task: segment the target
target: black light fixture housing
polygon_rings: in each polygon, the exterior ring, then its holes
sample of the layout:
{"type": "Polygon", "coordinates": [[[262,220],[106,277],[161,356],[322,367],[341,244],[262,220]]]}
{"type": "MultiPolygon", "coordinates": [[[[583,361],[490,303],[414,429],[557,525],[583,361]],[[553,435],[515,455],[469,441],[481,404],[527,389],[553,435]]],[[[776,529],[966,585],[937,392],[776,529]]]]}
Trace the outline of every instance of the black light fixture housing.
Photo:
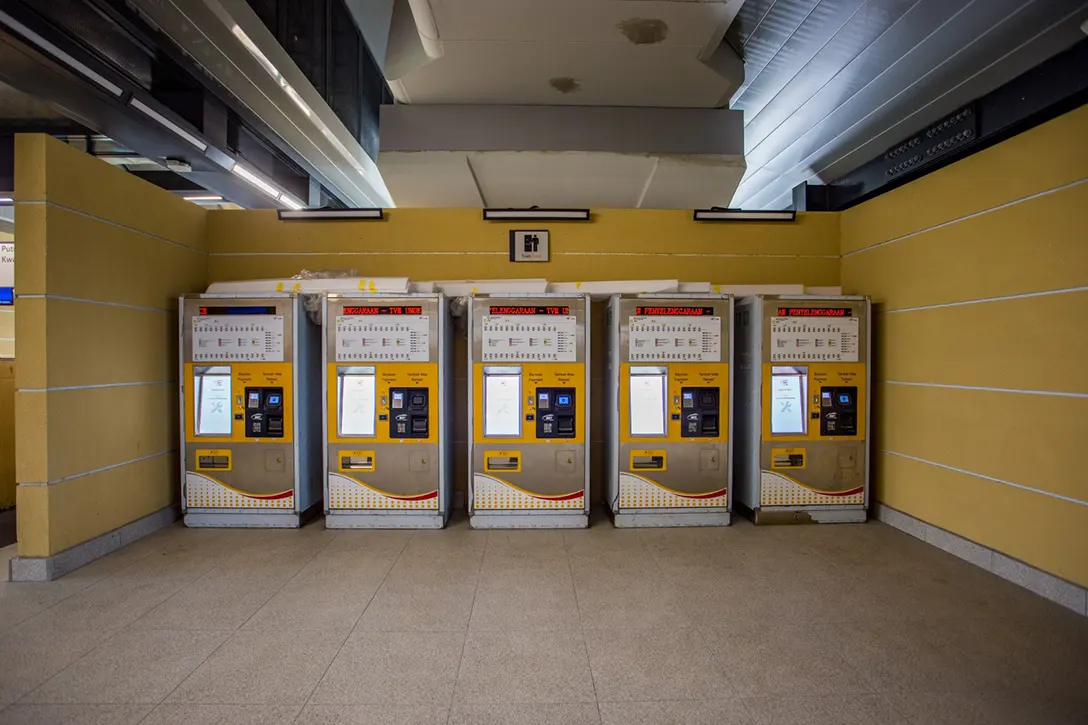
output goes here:
{"type": "Polygon", "coordinates": [[[526,209],[504,209],[484,208],[482,218],[486,221],[590,221],[591,213],[589,209],[546,209],[533,207],[526,209]]]}
{"type": "Polygon", "coordinates": [[[769,211],[720,208],[712,208],[708,209],[694,209],[694,221],[721,222],[794,222],[796,217],[796,211],[791,209],[787,210],[773,210],[769,211]]]}
{"type": "Polygon", "coordinates": [[[277,210],[279,221],[332,221],[355,220],[384,220],[384,208],[363,208],[341,209],[324,208],[320,209],[277,210]]]}

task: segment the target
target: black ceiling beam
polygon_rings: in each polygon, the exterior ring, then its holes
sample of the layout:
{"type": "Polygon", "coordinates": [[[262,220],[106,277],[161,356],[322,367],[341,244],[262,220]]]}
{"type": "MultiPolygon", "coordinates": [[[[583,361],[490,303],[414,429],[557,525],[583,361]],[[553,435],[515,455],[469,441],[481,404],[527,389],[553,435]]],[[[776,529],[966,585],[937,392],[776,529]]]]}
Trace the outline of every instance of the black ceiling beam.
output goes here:
{"type": "Polygon", "coordinates": [[[1061,115],[1088,102],[1088,39],[1084,39],[1012,80],[896,144],[884,153],[827,185],[802,184],[794,189],[794,205],[799,210],[822,211],[841,211],[878,196],[1061,115]]]}

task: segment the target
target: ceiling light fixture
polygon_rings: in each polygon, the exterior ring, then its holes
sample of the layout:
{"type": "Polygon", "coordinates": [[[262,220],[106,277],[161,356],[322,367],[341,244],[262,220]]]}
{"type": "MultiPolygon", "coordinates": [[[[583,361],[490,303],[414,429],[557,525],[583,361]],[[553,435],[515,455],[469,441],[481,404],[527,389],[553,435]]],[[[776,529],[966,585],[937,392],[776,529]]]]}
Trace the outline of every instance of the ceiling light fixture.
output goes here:
{"type": "Polygon", "coordinates": [[[278,211],[280,221],[299,220],[349,220],[353,219],[360,220],[384,220],[384,210],[380,208],[357,208],[353,209],[304,209],[288,211],[278,211]]]}
{"type": "Polygon", "coordinates": [[[279,198],[280,202],[292,210],[300,210],[305,209],[306,205],[292,197],[286,193],[282,193],[279,198]]]}
{"type": "Polygon", "coordinates": [[[159,123],[203,152],[207,150],[208,145],[196,136],[145,103],[134,97],[129,102],[132,107],[138,110],[159,123]]]}
{"type": "Polygon", "coordinates": [[[219,202],[223,200],[223,197],[219,195],[196,195],[194,196],[183,196],[182,198],[187,201],[194,202],[219,202]]]}
{"type": "Polygon", "coordinates": [[[69,54],[57,46],[4,12],[0,11],[0,22],[13,30],[17,33],[55,58],[103,88],[115,96],[123,95],[123,89],[69,54]]]}
{"type": "Polygon", "coordinates": [[[10,204],[14,202],[14,199],[11,197],[0,197],[0,204],[10,204]]]}
{"type": "Polygon", "coordinates": [[[737,221],[762,222],[795,222],[796,214],[795,210],[765,211],[755,211],[736,209],[724,209],[713,208],[709,209],[694,210],[694,221],[726,222],[737,221]]]}
{"type": "Polygon", "coordinates": [[[530,220],[543,221],[589,221],[591,217],[590,209],[552,209],[531,208],[527,209],[483,209],[483,219],[489,221],[526,221],[530,220]]]}
{"type": "Polygon", "coordinates": [[[235,174],[242,178],[261,191],[273,199],[278,201],[281,193],[278,189],[268,182],[256,175],[256,174],[240,164],[236,163],[231,170],[235,174]]]}

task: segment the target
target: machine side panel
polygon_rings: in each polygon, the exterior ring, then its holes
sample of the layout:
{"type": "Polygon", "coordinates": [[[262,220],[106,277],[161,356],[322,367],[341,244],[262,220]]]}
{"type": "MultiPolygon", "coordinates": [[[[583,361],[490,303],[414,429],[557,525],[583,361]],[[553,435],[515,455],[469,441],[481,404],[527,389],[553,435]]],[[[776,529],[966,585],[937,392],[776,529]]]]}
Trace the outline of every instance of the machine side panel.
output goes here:
{"type": "Polygon", "coordinates": [[[302,297],[295,297],[294,311],[299,343],[296,347],[296,384],[298,392],[296,415],[298,421],[296,445],[298,458],[299,496],[297,507],[300,513],[305,512],[322,501],[324,485],[323,472],[322,439],[318,432],[322,430],[321,422],[318,418],[321,412],[322,373],[319,365],[322,357],[321,328],[313,322],[304,307],[302,297]]]}

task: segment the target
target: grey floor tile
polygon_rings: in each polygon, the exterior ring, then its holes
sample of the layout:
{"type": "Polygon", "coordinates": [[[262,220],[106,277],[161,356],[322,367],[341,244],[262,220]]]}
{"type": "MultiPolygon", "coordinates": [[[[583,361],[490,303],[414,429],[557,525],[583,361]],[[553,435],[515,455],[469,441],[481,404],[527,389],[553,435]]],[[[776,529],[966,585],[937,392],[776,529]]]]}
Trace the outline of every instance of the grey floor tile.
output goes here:
{"type": "Polygon", "coordinates": [[[1067,702],[1050,700],[1029,689],[1007,689],[958,692],[921,692],[899,693],[891,696],[896,706],[912,725],[1083,725],[1088,719],[1088,711],[1083,705],[1076,707],[1067,702]]]}
{"type": "Polygon", "coordinates": [[[139,725],[292,725],[302,708],[297,705],[282,706],[270,705],[207,705],[188,703],[164,703],[155,708],[139,725]]]}
{"type": "Polygon", "coordinates": [[[449,719],[449,725],[551,725],[559,723],[566,725],[598,725],[601,721],[596,703],[522,704],[462,704],[454,704],[449,719]]]}
{"type": "Polygon", "coordinates": [[[476,590],[475,575],[470,579],[455,581],[445,580],[433,582],[424,577],[393,577],[392,572],[371,600],[359,621],[357,627],[368,630],[391,631],[463,631],[467,629],[476,590]]]}
{"type": "Polygon", "coordinates": [[[309,632],[303,638],[296,632],[240,631],[234,633],[212,656],[199,667],[167,698],[167,702],[192,702],[210,704],[304,704],[316,686],[346,638],[341,633],[309,632]]]}
{"type": "Polygon", "coordinates": [[[600,712],[603,725],[754,725],[755,721],[749,711],[741,701],[733,699],[718,699],[716,700],[683,700],[648,702],[600,702],[600,712]]]}
{"type": "Polygon", "coordinates": [[[107,630],[84,631],[58,629],[35,618],[20,625],[0,637],[0,705],[15,701],[44,682],[110,637],[111,632],[107,630]]]}
{"type": "Polygon", "coordinates": [[[144,717],[151,709],[152,705],[96,704],[59,705],[53,704],[16,704],[0,712],[0,725],[134,725],[141,722],[144,717]]]}
{"type": "Polygon", "coordinates": [[[469,632],[455,690],[455,702],[468,704],[495,703],[533,703],[594,702],[594,690],[583,638],[580,632],[540,632],[505,631],[501,632],[469,632]]]}
{"type": "Polygon", "coordinates": [[[414,532],[405,530],[337,530],[335,537],[323,551],[328,553],[344,551],[350,551],[360,555],[397,556],[402,552],[413,536],[414,532]]]}
{"type": "Polygon", "coordinates": [[[90,582],[69,581],[35,582],[12,582],[2,581],[0,585],[0,633],[6,632],[16,625],[90,586],[90,582]]]}
{"type": "Polygon", "coordinates": [[[444,706],[353,705],[315,705],[311,704],[304,707],[294,725],[444,725],[448,718],[448,707],[444,706]]]}
{"type": "Polygon", "coordinates": [[[25,696],[21,702],[42,703],[144,703],[155,704],[161,701],[211,654],[228,636],[229,632],[202,632],[123,630],[25,696]]]}
{"type": "Polygon", "coordinates": [[[493,530],[488,531],[486,549],[487,554],[496,554],[508,556],[549,557],[566,558],[565,536],[563,530],[535,530],[517,531],[493,530]]]}
{"type": "Polygon", "coordinates": [[[470,623],[470,630],[487,630],[520,629],[527,630],[552,630],[557,629],[580,630],[577,599],[566,558],[540,559],[493,557],[489,555],[485,560],[476,593],[470,623]]]}
{"type": "Polygon", "coordinates": [[[252,617],[285,583],[280,578],[242,573],[211,572],[206,576],[180,590],[140,618],[134,626],[147,629],[186,630],[230,630],[237,629],[252,617]]]}
{"type": "Polygon", "coordinates": [[[372,703],[408,705],[425,704],[449,706],[465,641],[464,633],[440,632],[378,632],[356,631],[344,644],[310,699],[313,704],[363,704],[372,703]]]}
{"type": "Polygon", "coordinates": [[[734,694],[723,669],[715,659],[702,634],[693,628],[644,630],[618,629],[608,630],[586,630],[585,635],[597,698],[601,701],[641,701],[730,698],[734,694]]]}
{"type": "Polygon", "coordinates": [[[98,582],[61,601],[34,618],[45,621],[55,628],[65,630],[91,630],[116,631],[130,624],[178,592],[187,583],[182,577],[160,576],[135,576],[119,579],[115,576],[98,582]]]}
{"type": "Polygon", "coordinates": [[[626,573],[614,571],[591,574],[576,570],[573,577],[581,624],[588,629],[606,628],[649,629],[663,627],[682,627],[692,624],[683,603],[682,594],[659,573],[626,573]]]}
{"type": "Polygon", "coordinates": [[[908,722],[891,701],[882,695],[849,693],[832,695],[776,696],[746,699],[745,703],[759,725],[875,725],[907,725],[908,722]]]}
{"type": "Polygon", "coordinates": [[[707,642],[739,697],[817,695],[828,692],[849,693],[873,692],[873,687],[835,648],[836,631],[826,625],[759,625],[752,623],[738,623],[704,630],[707,642]]]}

